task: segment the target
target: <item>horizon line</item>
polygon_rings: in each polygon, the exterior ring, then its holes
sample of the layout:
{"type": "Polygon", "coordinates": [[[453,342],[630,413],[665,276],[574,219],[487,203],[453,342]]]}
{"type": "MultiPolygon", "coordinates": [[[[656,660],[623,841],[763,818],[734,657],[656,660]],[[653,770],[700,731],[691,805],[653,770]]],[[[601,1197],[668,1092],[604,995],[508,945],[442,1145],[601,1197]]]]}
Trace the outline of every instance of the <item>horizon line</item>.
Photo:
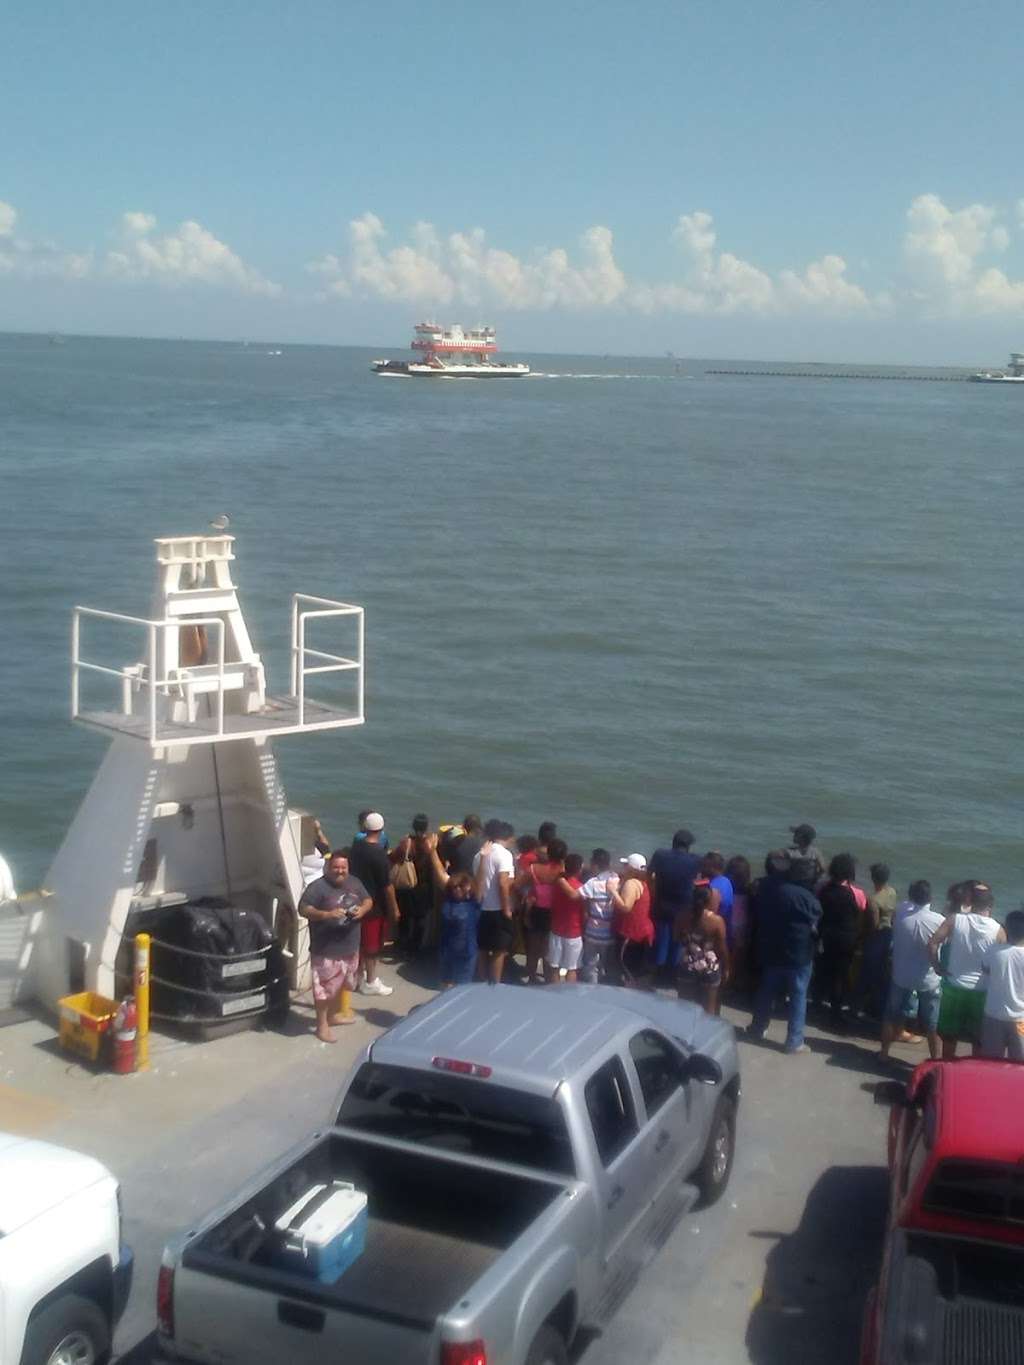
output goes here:
{"type": "MultiPolygon", "coordinates": [[[[646,353],[599,351],[553,351],[527,350],[528,355],[568,358],[647,360],[682,362],[691,360],[720,361],[730,364],[837,366],[849,368],[905,368],[939,370],[975,370],[983,367],[986,362],[971,362],[943,364],[908,361],[853,361],[768,358],[686,355],[664,350],[656,354],[646,353]]],[[[96,332],[69,332],[50,328],[41,330],[0,329],[0,337],[79,340],[123,341],[246,347],[263,346],[363,351],[388,349],[387,345],[305,341],[286,341],[270,338],[226,337],[189,337],[181,335],[132,334],[96,332]]]]}

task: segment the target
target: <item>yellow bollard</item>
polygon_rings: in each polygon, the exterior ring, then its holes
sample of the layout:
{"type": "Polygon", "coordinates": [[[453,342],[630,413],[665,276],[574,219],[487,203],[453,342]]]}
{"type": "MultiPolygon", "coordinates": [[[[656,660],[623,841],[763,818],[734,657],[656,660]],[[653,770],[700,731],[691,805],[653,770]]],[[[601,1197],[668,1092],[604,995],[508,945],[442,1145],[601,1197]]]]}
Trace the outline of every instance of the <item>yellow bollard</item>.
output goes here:
{"type": "Polygon", "coordinates": [[[137,1027],[136,1060],[136,1069],[140,1071],[148,1069],[148,1055],[150,1003],[150,934],[140,933],[135,938],[134,978],[133,983],[138,1018],[137,1027]]]}

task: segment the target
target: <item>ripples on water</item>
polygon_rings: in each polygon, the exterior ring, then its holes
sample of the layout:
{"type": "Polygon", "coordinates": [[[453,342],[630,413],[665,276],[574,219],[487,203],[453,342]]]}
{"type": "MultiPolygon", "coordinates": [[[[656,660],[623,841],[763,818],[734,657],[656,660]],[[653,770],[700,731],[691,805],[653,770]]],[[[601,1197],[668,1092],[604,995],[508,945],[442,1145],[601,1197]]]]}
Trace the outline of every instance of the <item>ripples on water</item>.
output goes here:
{"type": "Polygon", "coordinates": [[[825,848],[891,860],[897,881],[990,875],[1006,907],[1018,898],[1022,800],[1019,755],[1021,445],[1024,393],[992,386],[706,377],[702,361],[638,360],[550,357],[533,362],[545,381],[511,384],[381,383],[360,350],[177,343],[0,337],[0,398],[5,517],[0,610],[0,845],[26,886],[41,876],[98,761],[104,742],[66,722],[68,615],[73,602],[147,614],[153,536],[201,531],[216,512],[231,513],[244,604],[279,689],[285,681],[288,593],[297,589],[361,602],[367,607],[368,722],[362,731],[282,740],[278,748],[294,802],[316,809],[339,840],[362,805],[379,805],[399,824],[421,808],[442,822],[473,808],[528,828],[553,815],[576,846],[648,850],[686,822],[702,846],[759,855],[799,820],[811,819],[825,848]]]}

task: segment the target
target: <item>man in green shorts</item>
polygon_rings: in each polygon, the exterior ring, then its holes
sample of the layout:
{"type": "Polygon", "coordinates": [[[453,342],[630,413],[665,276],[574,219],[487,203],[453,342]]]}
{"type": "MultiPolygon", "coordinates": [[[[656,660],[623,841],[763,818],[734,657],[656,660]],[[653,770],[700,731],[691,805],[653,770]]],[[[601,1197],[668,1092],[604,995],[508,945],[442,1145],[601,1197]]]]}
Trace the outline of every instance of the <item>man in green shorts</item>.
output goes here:
{"type": "Polygon", "coordinates": [[[958,1041],[970,1043],[974,1052],[978,1052],[985,1006],[986,984],[982,974],[982,966],[994,942],[1005,941],[1005,932],[993,916],[994,899],[991,889],[986,883],[976,882],[972,886],[969,906],[948,916],[932,937],[929,950],[933,965],[943,976],[938,1032],[942,1040],[943,1059],[955,1058],[958,1041]],[[950,946],[945,970],[940,966],[939,951],[946,941],[950,946]]]}

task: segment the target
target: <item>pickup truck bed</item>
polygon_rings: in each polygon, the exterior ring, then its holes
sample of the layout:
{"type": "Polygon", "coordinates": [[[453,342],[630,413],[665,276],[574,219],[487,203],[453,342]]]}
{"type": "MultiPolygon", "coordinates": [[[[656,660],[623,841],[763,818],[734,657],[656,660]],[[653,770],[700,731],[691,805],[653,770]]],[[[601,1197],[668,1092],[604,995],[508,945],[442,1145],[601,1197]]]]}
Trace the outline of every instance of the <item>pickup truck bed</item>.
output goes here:
{"type": "Polygon", "coordinates": [[[303,1300],[430,1331],[439,1316],[452,1308],[500,1255],[566,1188],[565,1182],[448,1161],[443,1154],[338,1129],[319,1139],[261,1189],[186,1247],[182,1267],[266,1290],[285,1298],[303,1300]],[[322,1283],[274,1264],[271,1255],[273,1222],[312,1184],[333,1179],[349,1180],[368,1195],[368,1225],[365,1253],[333,1283],[322,1283]]]}
{"type": "Polygon", "coordinates": [[[1024,1359],[1024,1251],[1010,1246],[1002,1247],[913,1232],[900,1234],[895,1245],[892,1314],[887,1322],[882,1361],[931,1361],[938,1365],[1019,1365],[1024,1359]]]}

